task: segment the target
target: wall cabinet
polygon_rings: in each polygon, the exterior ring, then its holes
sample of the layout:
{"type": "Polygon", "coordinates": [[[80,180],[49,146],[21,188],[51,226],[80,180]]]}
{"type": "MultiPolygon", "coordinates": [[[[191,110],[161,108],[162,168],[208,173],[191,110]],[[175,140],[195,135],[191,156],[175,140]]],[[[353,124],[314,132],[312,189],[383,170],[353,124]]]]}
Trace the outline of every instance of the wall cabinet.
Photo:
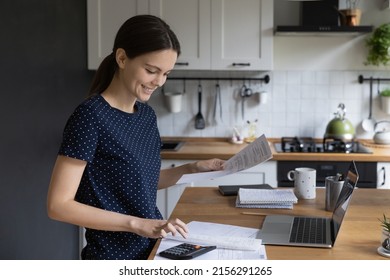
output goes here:
{"type": "MultiPolygon", "coordinates": [[[[255,184],[267,183],[274,187],[277,187],[276,172],[276,161],[268,161],[246,170],[212,180],[201,181],[192,183],[190,187],[200,187],[224,185],[255,184]]],[[[157,200],[157,204],[165,219],[168,218],[172,212],[184,190],[189,185],[185,184],[175,185],[163,190],[158,190],[157,200]]],[[[169,168],[182,165],[186,163],[193,162],[193,160],[162,160],[162,168],[169,168]]]]}
{"type": "Polygon", "coordinates": [[[138,14],[149,14],[149,5],[148,0],[115,0],[115,2],[108,0],[87,0],[87,17],[88,65],[88,69],[93,70],[97,69],[103,59],[112,52],[113,44],[116,34],[119,28],[123,23],[127,19],[138,14]]]}
{"type": "Polygon", "coordinates": [[[182,53],[177,62],[175,69],[188,70],[272,70],[273,64],[273,0],[267,0],[145,0],[117,0],[114,6],[109,0],[88,0],[88,69],[96,69],[104,57],[111,52],[115,34],[122,23],[130,17],[139,14],[152,14],[163,18],[171,27],[177,35],[181,43],[182,53]]]}

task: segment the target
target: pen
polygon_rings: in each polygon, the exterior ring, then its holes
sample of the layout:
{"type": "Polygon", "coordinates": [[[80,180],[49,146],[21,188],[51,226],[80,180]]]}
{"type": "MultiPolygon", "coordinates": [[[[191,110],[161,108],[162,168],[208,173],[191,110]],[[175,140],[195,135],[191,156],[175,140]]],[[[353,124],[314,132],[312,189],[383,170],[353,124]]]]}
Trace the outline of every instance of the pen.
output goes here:
{"type": "Polygon", "coordinates": [[[241,212],[241,214],[246,215],[252,215],[261,216],[265,216],[270,215],[266,213],[252,212],[241,212]]]}

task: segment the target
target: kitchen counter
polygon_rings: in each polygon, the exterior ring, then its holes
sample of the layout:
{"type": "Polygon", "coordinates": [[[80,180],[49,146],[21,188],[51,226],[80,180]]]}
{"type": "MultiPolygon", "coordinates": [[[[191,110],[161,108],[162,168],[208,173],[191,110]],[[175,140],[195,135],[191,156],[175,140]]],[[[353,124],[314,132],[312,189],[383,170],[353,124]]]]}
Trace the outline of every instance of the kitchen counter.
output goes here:
{"type": "MultiPolygon", "coordinates": [[[[162,141],[180,141],[184,142],[180,149],[176,151],[165,151],[161,152],[162,159],[186,159],[197,160],[215,158],[228,159],[247,146],[249,144],[235,144],[231,143],[225,138],[216,138],[174,137],[162,137],[162,141]]],[[[376,144],[371,140],[359,140],[362,144],[372,150],[373,154],[323,153],[277,153],[274,148],[273,143],[280,141],[280,138],[268,138],[273,156],[271,160],[278,161],[293,161],[297,160],[302,161],[351,161],[349,160],[372,162],[390,162],[390,145],[380,145],[376,144]]]]}

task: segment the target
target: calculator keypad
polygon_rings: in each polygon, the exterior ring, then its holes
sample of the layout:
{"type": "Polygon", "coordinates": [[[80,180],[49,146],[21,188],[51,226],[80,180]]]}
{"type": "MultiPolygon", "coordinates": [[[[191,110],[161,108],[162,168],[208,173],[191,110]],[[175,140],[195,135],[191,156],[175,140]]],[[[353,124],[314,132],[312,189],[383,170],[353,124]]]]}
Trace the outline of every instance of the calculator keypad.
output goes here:
{"type": "Polygon", "coordinates": [[[174,259],[191,259],[210,251],[216,248],[215,246],[203,246],[184,243],[181,244],[173,247],[172,247],[159,253],[159,255],[167,258],[174,259]]]}

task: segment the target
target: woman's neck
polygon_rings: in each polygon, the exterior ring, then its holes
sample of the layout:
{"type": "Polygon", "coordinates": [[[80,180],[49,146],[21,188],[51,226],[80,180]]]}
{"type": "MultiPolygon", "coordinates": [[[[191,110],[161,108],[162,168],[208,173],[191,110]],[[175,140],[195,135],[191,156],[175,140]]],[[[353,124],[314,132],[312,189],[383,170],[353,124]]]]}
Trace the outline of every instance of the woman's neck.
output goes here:
{"type": "Polygon", "coordinates": [[[110,105],[112,107],[125,112],[128,113],[134,113],[135,109],[136,109],[135,106],[136,98],[135,98],[122,90],[121,90],[117,88],[112,84],[101,94],[110,105]]]}

